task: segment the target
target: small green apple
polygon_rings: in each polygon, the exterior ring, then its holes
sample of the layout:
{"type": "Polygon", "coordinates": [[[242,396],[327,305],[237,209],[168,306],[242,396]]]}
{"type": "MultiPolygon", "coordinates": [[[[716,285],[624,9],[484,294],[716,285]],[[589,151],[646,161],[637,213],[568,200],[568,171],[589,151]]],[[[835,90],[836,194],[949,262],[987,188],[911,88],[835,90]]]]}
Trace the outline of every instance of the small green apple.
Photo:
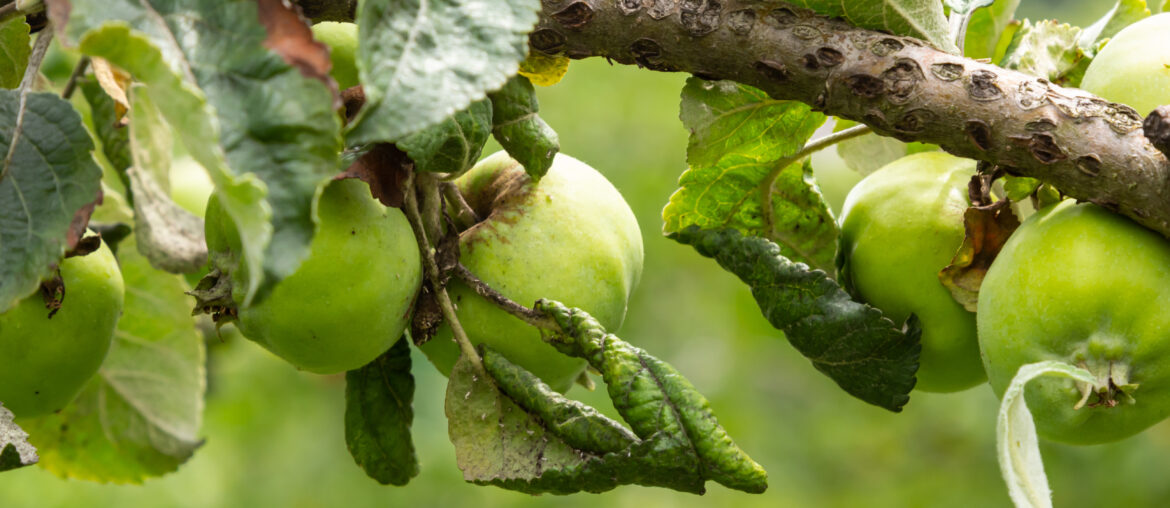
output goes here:
{"type": "Polygon", "coordinates": [[[172,199],[178,206],[201,218],[204,214],[207,206],[207,202],[214,190],[214,185],[207,173],[201,165],[190,157],[186,156],[175,159],[172,163],[169,174],[172,199]]]}
{"type": "MultiPolygon", "coordinates": [[[[521,304],[532,306],[538,298],[548,298],[588,311],[609,331],[617,331],[624,319],[628,299],[642,273],[643,244],[636,218],[616,188],[593,168],[567,155],[558,154],[546,176],[534,182],[519,163],[501,151],[484,159],[455,182],[481,221],[460,233],[461,263],[500,293],[521,304]]],[[[559,391],[566,391],[585,369],[585,361],[562,355],[541,339],[539,330],[501,310],[456,280],[447,287],[456,306],[459,319],[473,343],[487,344],[559,391]]],[[[421,349],[443,374],[448,374],[460,353],[446,324],[421,349]]]]}
{"type": "Polygon", "coordinates": [[[109,248],[103,243],[99,249],[84,256],[65,258],[59,266],[66,293],[61,307],[51,318],[39,291],[25,298],[0,316],[0,402],[20,418],[36,417],[59,411],[75,398],[85,383],[97,372],[109,349],[124,300],[124,284],[117,262],[109,248]]]}
{"type": "Polygon", "coordinates": [[[1081,84],[1083,89],[1107,99],[1131,106],[1141,115],[1146,115],[1158,106],[1170,103],[1170,13],[1162,13],[1144,19],[1125,28],[1109,41],[1087,68],[1081,84]]]}
{"type": "Polygon", "coordinates": [[[912,312],[920,319],[922,330],[922,349],[916,389],[933,392],[952,392],[970,388],[986,379],[979,353],[974,315],[957,303],[939,279],[939,271],[949,265],[965,236],[963,217],[968,206],[967,183],[975,172],[976,162],[940,152],[925,152],[901,158],[868,175],[848,194],[841,217],[842,231],[838,257],[842,264],[841,281],[900,325],[912,312]]]}
{"type": "Polygon", "coordinates": [[[356,54],[358,42],[358,28],[356,24],[345,22],[321,22],[312,26],[313,37],[329,47],[332,64],[330,74],[338,84],[340,90],[344,90],[360,83],[359,74],[356,64],[356,54]]]}
{"type": "MultiPolygon", "coordinates": [[[[241,333],[301,369],[320,374],[338,373],[363,366],[384,352],[401,337],[408,321],[413,302],[421,284],[421,265],[417,244],[405,216],[399,209],[386,207],[371,196],[368,186],[362,180],[331,181],[320,195],[317,205],[318,225],[310,246],[310,254],[295,272],[278,283],[267,298],[255,305],[238,309],[237,327],[241,333]]],[[[206,214],[207,242],[213,265],[228,271],[248,269],[237,264],[239,246],[232,222],[216,198],[211,198],[206,214]]]]}

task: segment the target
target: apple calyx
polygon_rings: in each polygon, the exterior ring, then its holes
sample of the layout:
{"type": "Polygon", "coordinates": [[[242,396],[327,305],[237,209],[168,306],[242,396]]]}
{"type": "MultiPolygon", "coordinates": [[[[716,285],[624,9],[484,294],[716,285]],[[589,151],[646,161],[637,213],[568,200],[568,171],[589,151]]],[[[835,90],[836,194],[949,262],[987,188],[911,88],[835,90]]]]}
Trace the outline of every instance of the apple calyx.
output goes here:
{"type": "Polygon", "coordinates": [[[1113,408],[1124,402],[1128,404],[1133,404],[1135,400],[1132,394],[1140,385],[1129,382],[1129,365],[1110,361],[1105,365],[1104,372],[1098,373],[1099,369],[1090,369],[1088,365],[1082,361],[1079,366],[1093,372],[1098,381],[1094,383],[1088,383],[1076,380],[1075,385],[1082,395],[1081,399],[1074,405],[1074,409],[1078,410],[1084,407],[1095,408],[1113,408]]]}
{"type": "Polygon", "coordinates": [[[194,289],[185,293],[196,298],[196,303],[191,315],[209,314],[218,326],[237,320],[238,312],[237,306],[232,296],[232,284],[230,275],[217,268],[212,268],[207,275],[202,278],[194,289]]]}

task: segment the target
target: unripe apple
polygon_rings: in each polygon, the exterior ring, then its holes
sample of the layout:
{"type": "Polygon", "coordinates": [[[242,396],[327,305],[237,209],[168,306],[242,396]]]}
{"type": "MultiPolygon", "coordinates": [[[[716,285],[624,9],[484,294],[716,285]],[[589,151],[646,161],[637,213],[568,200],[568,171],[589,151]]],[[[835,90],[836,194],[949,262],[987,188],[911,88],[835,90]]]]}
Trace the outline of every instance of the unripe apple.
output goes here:
{"type": "MultiPolygon", "coordinates": [[[[318,225],[310,246],[310,252],[295,273],[282,279],[267,297],[257,304],[238,309],[237,327],[241,333],[301,369],[322,374],[336,373],[360,367],[373,360],[395,343],[403,334],[413,302],[421,283],[420,255],[411,228],[401,210],[384,206],[371,196],[368,186],[360,180],[333,181],[324,189],[317,203],[318,225]]],[[[216,198],[211,198],[206,215],[207,241],[212,261],[238,259],[239,247],[231,221],[216,198]]],[[[220,261],[221,269],[247,270],[220,261]]]]}
{"type": "Polygon", "coordinates": [[[1170,13],[1162,13],[1142,20],[1125,28],[1109,41],[1104,48],[1092,61],[1086,71],[1081,84],[1083,89],[1109,100],[1129,105],[1142,115],[1147,115],[1158,106],[1170,103],[1170,13]]]}
{"type": "Polygon", "coordinates": [[[321,22],[311,26],[314,38],[329,47],[332,64],[330,74],[338,84],[340,91],[356,85],[360,83],[358,70],[356,64],[356,54],[358,42],[358,29],[356,24],[345,22],[321,22]]]}
{"type": "Polygon", "coordinates": [[[124,284],[117,262],[109,248],[103,243],[98,250],[83,256],[67,258],[60,262],[60,273],[66,291],[60,308],[51,318],[39,291],[25,298],[0,316],[0,402],[20,418],[36,417],[59,411],[75,398],[86,382],[97,372],[109,349],[124,300],[124,284]]]}
{"type": "Polygon", "coordinates": [[[968,206],[967,183],[975,173],[976,161],[958,158],[942,152],[925,152],[901,158],[868,175],[850,193],[844,205],[839,257],[843,263],[842,282],[853,287],[857,294],[900,325],[912,312],[919,318],[922,328],[922,351],[916,389],[933,392],[953,392],[969,388],[985,380],[978,347],[975,316],[955,301],[938,276],[940,270],[949,265],[965,236],[963,217],[968,206]]]}
{"type": "MultiPolygon", "coordinates": [[[[497,291],[521,304],[531,306],[540,298],[550,298],[586,310],[611,332],[618,330],[624,319],[628,299],[642,273],[643,244],[636,218],[616,188],[593,168],[567,155],[558,154],[547,174],[537,182],[527,175],[521,165],[502,151],[484,159],[455,182],[481,221],[460,233],[461,263],[497,291]]],[[[461,323],[473,343],[486,344],[536,375],[558,391],[566,391],[585,369],[585,361],[563,355],[542,340],[539,331],[487,301],[465,285],[453,280],[448,288],[461,323]]],[[[421,348],[441,372],[448,374],[460,354],[448,326],[444,324],[437,335],[421,348]]]]}

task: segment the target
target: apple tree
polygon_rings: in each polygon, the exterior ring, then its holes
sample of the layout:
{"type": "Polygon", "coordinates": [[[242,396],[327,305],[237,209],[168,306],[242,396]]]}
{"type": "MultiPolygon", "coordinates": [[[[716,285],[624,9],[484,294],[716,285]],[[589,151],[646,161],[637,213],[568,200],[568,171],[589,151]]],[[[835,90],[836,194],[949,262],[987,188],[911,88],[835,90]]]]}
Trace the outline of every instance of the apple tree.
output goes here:
{"type": "Polygon", "coordinates": [[[751,494],[767,489],[767,472],[722,427],[706,398],[677,369],[619,332],[645,261],[639,225],[621,195],[598,171],[560,151],[556,129],[541,118],[533,86],[554,86],[577,59],[596,57],[653,71],[689,73],[678,114],[689,135],[686,168],[662,212],[663,233],[746,283],[765,318],[818,370],[859,401],[899,413],[918,391],[954,392],[989,381],[1003,401],[998,423],[1000,463],[1011,498],[1020,506],[1051,505],[1037,439],[1091,443],[1123,438],[1169,416],[1165,370],[1170,361],[1159,307],[1170,233],[1170,207],[1164,199],[1170,168],[1170,18],[1158,0],[1123,0],[1089,27],[1014,18],[1020,0],[886,0],[761,2],[745,0],[15,0],[0,5],[0,443],[0,472],[36,463],[64,477],[133,483],[175,471],[198,450],[206,384],[203,334],[228,325],[303,371],[346,376],[345,441],[355,462],[376,482],[404,486],[419,472],[412,436],[412,347],[418,347],[448,379],[444,412],[465,480],[528,493],[571,494],[642,485],[702,494],[709,480],[751,494]],[[861,180],[837,217],[813,176],[812,154],[834,148],[861,180]],[[592,390],[599,379],[622,421],[564,395],[577,383],[592,390]],[[47,77],[46,54],[52,41],[81,55],[67,76],[47,77]],[[1143,289],[1121,301],[1101,295],[1120,286],[1143,289]],[[489,138],[505,150],[482,158],[489,138]],[[1121,257],[1128,263],[1110,272],[1099,266],[1121,257]],[[195,179],[177,177],[177,167],[195,168],[195,179]],[[830,119],[835,131],[813,139],[830,119]]]}

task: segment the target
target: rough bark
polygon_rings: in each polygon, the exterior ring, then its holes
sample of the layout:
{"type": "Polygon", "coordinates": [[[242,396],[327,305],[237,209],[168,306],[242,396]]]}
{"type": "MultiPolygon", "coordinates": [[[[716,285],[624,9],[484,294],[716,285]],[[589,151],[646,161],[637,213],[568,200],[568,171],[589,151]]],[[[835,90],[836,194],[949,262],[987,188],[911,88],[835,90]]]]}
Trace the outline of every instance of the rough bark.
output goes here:
{"type": "Polygon", "coordinates": [[[1143,135],[1141,115],[1128,106],[1112,103],[1079,90],[1060,87],[1039,78],[942,52],[919,40],[855,28],[842,21],[825,18],[786,3],[743,0],[544,0],[541,18],[529,40],[533,50],[575,58],[600,57],[653,70],[687,72],[709,79],[728,79],[760,88],[775,98],[802,101],[832,115],[863,122],[881,134],[904,140],[934,143],[954,154],[999,165],[1010,173],[1039,178],[1072,197],[1102,205],[1170,237],[1170,200],[1166,199],[1170,161],[1143,135]]]}
{"type": "Polygon", "coordinates": [[[1164,105],[1157,108],[1147,116],[1143,124],[1143,130],[1145,135],[1155,147],[1170,157],[1170,105],[1164,105]]]}

